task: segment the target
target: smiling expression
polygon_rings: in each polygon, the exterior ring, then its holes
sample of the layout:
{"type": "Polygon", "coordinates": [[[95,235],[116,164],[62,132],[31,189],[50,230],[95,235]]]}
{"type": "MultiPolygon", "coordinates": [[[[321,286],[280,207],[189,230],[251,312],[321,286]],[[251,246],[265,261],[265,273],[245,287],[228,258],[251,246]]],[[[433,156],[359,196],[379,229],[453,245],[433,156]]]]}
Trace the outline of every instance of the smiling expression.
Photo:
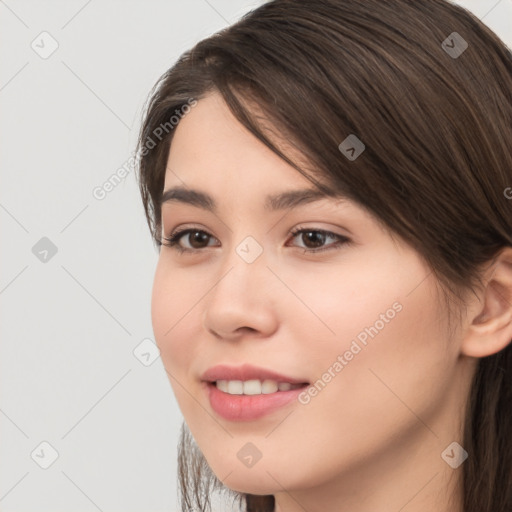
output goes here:
{"type": "Polygon", "coordinates": [[[463,417],[449,408],[459,406],[466,390],[457,375],[458,344],[449,339],[435,278],[421,256],[405,243],[395,241],[365,209],[345,198],[318,197],[312,183],[276,155],[239,124],[217,93],[202,98],[194,109],[181,120],[173,138],[167,164],[162,209],[162,244],[154,280],[152,300],[152,321],[157,344],[179,406],[187,424],[213,471],[232,489],[260,493],[324,485],[343,475],[347,483],[371,466],[373,472],[385,471],[419,442],[425,449],[417,472],[429,479],[442,451],[453,439],[453,430],[463,417]],[[216,364],[239,366],[248,363],[310,383],[323,382],[305,403],[295,399],[251,421],[228,420],[212,408],[201,374],[216,364]],[[240,456],[255,446],[261,457],[253,467],[247,467],[240,456]]]}

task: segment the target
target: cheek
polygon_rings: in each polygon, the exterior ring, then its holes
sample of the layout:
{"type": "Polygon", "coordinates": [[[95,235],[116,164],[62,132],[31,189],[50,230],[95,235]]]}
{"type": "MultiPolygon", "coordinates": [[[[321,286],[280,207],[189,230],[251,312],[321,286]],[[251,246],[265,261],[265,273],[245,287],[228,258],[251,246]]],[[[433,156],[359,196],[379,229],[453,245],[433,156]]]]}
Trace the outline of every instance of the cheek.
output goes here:
{"type": "MultiPolygon", "coordinates": [[[[189,421],[194,422],[193,418],[202,412],[197,410],[197,402],[190,397],[199,393],[199,385],[196,381],[197,376],[192,374],[193,363],[200,355],[200,345],[195,341],[201,338],[200,300],[205,292],[199,280],[191,278],[185,270],[172,268],[161,258],[157,264],[152,291],[151,312],[153,330],[162,361],[175,398],[184,417],[189,421]]],[[[197,421],[204,420],[204,413],[197,421]]]]}
{"type": "MultiPolygon", "coordinates": [[[[337,273],[319,268],[303,279],[294,281],[293,292],[307,304],[310,313],[296,300],[289,304],[285,318],[297,317],[294,338],[308,362],[308,374],[317,384],[317,394],[311,398],[311,405],[318,408],[339,426],[345,425],[350,436],[351,425],[342,419],[347,413],[370,434],[376,418],[392,427],[397,419],[407,420],[409,413],[404,404],[424,410],[427,415],[441,399],[443,391],[448,384],[449,371],[456,357],[455,348],[449,350],[444,318],[440,317],[439,298],[436,293],[435,282],[428,269],[412,255],[411,258],[381,257],[378,262],[359,261],[364,273],[357,271],[356,265],[340,267],[337,273]]],[[[291,283],[291,273],[282,280],[291,283]]]]}
{"type": "Polygon", "coordinates": [[[191,329],[198,325],[193,316],[198,314],[198,308],[194,307],[201,298],[201,288],[197,281],[187,279],[185,271],[177,269],[172,270],[161,256],[155,272],[152,292],[151,311],[152,324],[156,343],[160,350],[162,360],[167,371],[174,374],[183,373],[189,366],[194,354],[193,350],[194,346],[193,340],[197,333],[192,333],[191,329]]]}
{"type": "Polygon", "coordinates": [[[319,393],[317,407],[323,410],[330,422],[336,426],[331,435],[337,430],[353,440],[355,445],[364,446],[366,438],[369,453],[380,448],[394,432],[403,432],[422,427],[419,417],[429,424],[442,403],[449,384],[450,369],[455,362],[455,351],[448,352],[446,333],[429,283],[425,283],[410,295],[397,291],[396,295],[389,289],[381,295],[380,301],[369,300],[363,309],[359,307],[350,308],[338,317],[338,322],[334,324],[337,332],[342,333],[336,345],[330,345],[325,352],[330,354],[317,376],[325,381],[325,372],[333,363],[339,355],[343,355],[342,369],[327,387],[319,393]],[[391,307],[396,297],[395,307],[391,307]]]}
{"type": "Polygon", "coordinates": [[[404,313],[402,303],[412,286],[409,281],[416,282],[416,272],[421,269],[413,269],[409,276],[397,273],[400,265],[398,260],[394,254],[387,254],[383,251],[377,262],[375,256],[376,249],[352,256],[349,252],[335,265],[314,265],[310,263],[308,268],[292,267],[280,269],[279,275],[291,290],[293,295],[288,292],[288,300],[278,303],[285,322],[298,333],[293,338],[304,345],[303,349],[307,351],[314,361],[324,364],[333,357],[350,349],[353,340],[357,339],[363,348],[372,338],[368,330],[383,332],[404,313]]]}

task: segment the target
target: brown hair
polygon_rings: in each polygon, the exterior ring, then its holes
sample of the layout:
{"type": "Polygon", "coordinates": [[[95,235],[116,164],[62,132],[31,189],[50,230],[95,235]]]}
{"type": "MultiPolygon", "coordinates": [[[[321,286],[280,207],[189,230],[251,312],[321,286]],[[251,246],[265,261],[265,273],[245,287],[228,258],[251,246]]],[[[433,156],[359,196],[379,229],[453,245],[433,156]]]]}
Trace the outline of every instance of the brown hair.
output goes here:
{"type": "MultiPolygon", "coordinates": [[[[461,305],[464,294],[480,282],[482,269],[503,247],[512,246],[512,202],[503,193],[512,183],[512,53],[500,39],[472,13],[445,0],[273,0],[246,14],[238,22],[203,40],[187,51],[160,79],[152,90],[137,144],[139,183],[147,220],[154,242],[160,247],[161,215],[160,203],[173,128],[168,119],[211,92],[218,90],[235,117],[262,142],[328,195],[341,193],[365,208],[393,234],[397,234],[425,257],[449,298],[461,305]],[[261,122],[264,118],[286,142],[294,146],[311,166],[309,174],[268,138],[261,122]],[[366,147],[355,160],[347,159],[338,145],[353,133],[366,147]],[[263,117],[256,115],[250,104],[262,110],[263,117]]],[[[510,346],[479,361],[468,402],[462,445],[470,455],[463,465],[464,512],[504,512],[512,509],[512,350],[510,346]]],[[[183,511],[195,506],[208,511],[210,492],[227,488],[214,476],[184,425],[179,450],[179,478],[183,511]]],[[[271,512],[274,507],[274,496],[255,496],[230,492],[250,511],[271,512]]]]}

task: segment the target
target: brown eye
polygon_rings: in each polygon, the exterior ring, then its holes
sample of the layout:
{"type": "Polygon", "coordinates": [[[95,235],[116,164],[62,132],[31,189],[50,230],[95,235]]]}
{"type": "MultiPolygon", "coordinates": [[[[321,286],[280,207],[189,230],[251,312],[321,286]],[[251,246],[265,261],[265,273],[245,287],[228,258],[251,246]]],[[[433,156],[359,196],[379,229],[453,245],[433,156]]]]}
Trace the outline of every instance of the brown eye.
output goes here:
{"type": "Polygon", "coordinates": [[[188,232],[190,245],[194,248],[199,248],[203,247],[203,243],[208,240],[209,235],[203,231],[196,230],[188,232]]]}
{"type": "Polygon", "coordinates": [[[162,242],[163,245],[174,248],[180,252],[193,252],[204,248],[208,246],[207,243],[212,236],[205,231],[191,228],[193,229],[185,229],[177,232],[168,237],[164,237],[165,243],[162,242]],[[180,242],[182,238],[186,239],[188,236],[189,247],[183,247],[180,242]],[[207,245],[204,245],[205,241],[207,245]]]}
{"type": "Polygon", "coordinates": [[[298,228],[291,233],[291,234],[294,239],[296,237],[305,244],[301,247],[304,249],[304,253],[313,253],[332,249],[336,249],[345,244],[349,243],[350,239],[342,235],[319,229],[305,228],[298,228]],[[327,238],[332,238],[338,241],[324,247],[327,238]]]}
{"type": "MultiPolygon", "coordinates": [[[[291,233],[292,237],[301,240],[304,245],[298,247],[304,249],[304,253],[314,253],[334,249],[338,249],[342,246],[350,243],[350,239],[342,235],[323,230],[317,229],[298,228],[291,233]],[[324,245],[329,238],[335,239],[335,243],[332,243],[324,247],[324,245]]],[[[209,240],[216,240],[213,236],[204,230],[189,228],[174,233],[168,237],[164,237],[162,245],[173,248],[181,253],[186,252],[197,253],[206,247],[213,246],[208,244],[209,240]],[[188,247],[181,244],[181,239],[188,239],[188,247]]]]}
{"type": "Polygon", "coordinates": [[[321,246],[325,243],[325,239],[326,237],[325,233],[317,231],[302,231],[302,241],[304,241],[307,248],[315,249],[321,246]]]}

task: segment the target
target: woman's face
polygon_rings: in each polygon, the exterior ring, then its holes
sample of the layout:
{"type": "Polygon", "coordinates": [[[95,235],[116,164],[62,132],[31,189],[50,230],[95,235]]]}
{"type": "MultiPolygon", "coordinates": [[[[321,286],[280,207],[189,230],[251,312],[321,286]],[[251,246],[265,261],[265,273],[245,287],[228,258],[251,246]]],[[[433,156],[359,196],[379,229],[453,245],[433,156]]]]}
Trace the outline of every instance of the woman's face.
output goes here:
{"type": "MultiPolygon", "coordinates": [[[[414,460],[415,469],[404,476],[424,483],[446,465],[440,454],[453,441],[461,440],[456,431],[463,415],[459,407],[467,390],[460,373],[458,340],[449,340],[434,276],[415,250],[390,238],[371,215],[352,201],[324,198],[281,209],[266,207],[266,197],[303,189],[316,190],[312,183],[272,152],[235,120],[217,92],[199,101],[176,127],[166,170],[164,192],[176,186],[210,195],[216,211],[175,198],[162,204],[163,237],[168,237],[177,230],[193,229],[176,242],[190,252],[179,252],[176,247],[162,246],[156,270],[152,300],[152,322],[158,347],[182,414],[200,448],[217,477],[234,490],[259,494],[346,485],[368,477],[379,478],[414,460]],[[228,395],[201,381],[204,372],[217,365],[236,367],[249,364],[310,384],[296,391],[277,391],[257,396],[228,395]],[[281,393],[286,403],[274,409],[281,393]],[[305,231],[291,235],[298,227],[305,231]]],[[[230,389],[236,392],[239,385],[233,382],[230,389]]]]}

